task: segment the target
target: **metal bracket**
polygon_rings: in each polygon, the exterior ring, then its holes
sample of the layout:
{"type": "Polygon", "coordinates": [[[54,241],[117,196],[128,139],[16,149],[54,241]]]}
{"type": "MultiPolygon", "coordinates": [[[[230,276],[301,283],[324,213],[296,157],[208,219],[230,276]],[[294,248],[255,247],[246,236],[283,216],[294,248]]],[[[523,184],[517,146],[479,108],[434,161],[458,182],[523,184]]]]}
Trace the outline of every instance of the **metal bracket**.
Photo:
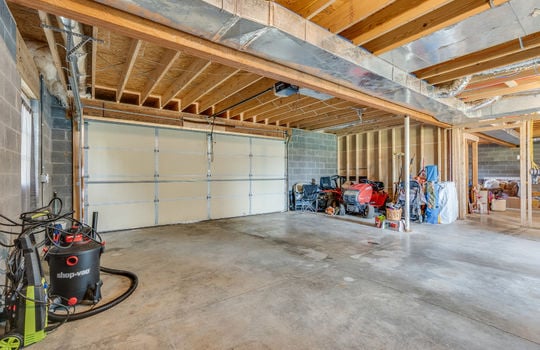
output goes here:
{"type": "Polygon", "coordinates": [[[75,36],[85,39],[72,48],[68,48],[67,55],[69,57],[74,54],[75,54],[76,51],[87,43],[93,41],[100,43],[104,43],[104,41],[100,39],[94,38],[94,37],[82,34],[65,29],[60,28],[45,24],[46,23],[41,23],[40,26],[45,29],[48,29],[53,31],[73,35],[71,36],[75,36]]]}

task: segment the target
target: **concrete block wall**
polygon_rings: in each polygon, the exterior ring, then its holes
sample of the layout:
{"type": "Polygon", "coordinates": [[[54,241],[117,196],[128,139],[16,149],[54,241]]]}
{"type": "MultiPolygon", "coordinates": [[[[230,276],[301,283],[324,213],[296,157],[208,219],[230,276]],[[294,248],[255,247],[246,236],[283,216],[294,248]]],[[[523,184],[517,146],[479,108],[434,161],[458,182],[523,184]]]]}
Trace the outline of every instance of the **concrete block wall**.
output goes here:
{"type": "Polygon", "coordinates": [[[289,187],[298,182],[311,182],[311,178],[315,178],[318,184],[321,176],[329,176],[337,174],[337,136],[329,134],[305,131],[297,129],[293,129],[291,138],[288,145],[288,167],[289,187]]]}
{"type": "Polygon", "coordinates": [[[22,203],[21,190],[21,99],[19,91],[21,86],[20,79],[16,67],[15,53],[16,49],[15,24],[4,0],[0,0],[0,213],[11,218],[17,218],[20,213],[22,203]]]}
{"type": "MultiPolygon", "coordinates": [[[[519,148],[510,148],[498,145],[491,144],[489,145],[479,145],[478,152],[478,168],[479,180],[488,177],[520,177],[520,161],[518,158],[520,152],[519,148]]],[[[536,163],[540,163],[540,143],[534,143],[534,159],[536,163]]]]}
{"type": "Polygon", "coordinates": [[[43,188],[43,203],[47,204],[56,192],[58,196],[62,199],[64,210],[71,210],[72,206],[72,132],[71,119],[67,118],[66,111],[60,104],[56,98],[46,91],[43,91],[41,99],[42,107],[42,146],[43,150],[42,169],[42,174],[49,174],[49,182],[42,184],[43,188]]]}

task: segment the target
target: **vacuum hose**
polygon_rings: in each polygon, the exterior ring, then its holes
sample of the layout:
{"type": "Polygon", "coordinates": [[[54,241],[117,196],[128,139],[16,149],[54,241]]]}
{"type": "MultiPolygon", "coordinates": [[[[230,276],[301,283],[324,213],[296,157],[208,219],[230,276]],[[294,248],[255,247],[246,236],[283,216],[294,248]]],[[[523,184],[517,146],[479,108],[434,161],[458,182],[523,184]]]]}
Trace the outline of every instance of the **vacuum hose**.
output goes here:
{"type": "Polygon", "coordinates": [[[128,297],[134,292],[138,285],[138,277],[133,273],[128,271],[109,268],[101,266],[100,271],[107,273],[126,277],[130,279],[131,283],[129,288],[121,295],[105,304],[100,306],[83,312],[70,314],[57,314],[52,311],[49,311],[48,316],[49,321],[54,322],[66,322],[78,320],[95,315],[99,313],[107,310],[118,304],[124,300],[128,297]]]}

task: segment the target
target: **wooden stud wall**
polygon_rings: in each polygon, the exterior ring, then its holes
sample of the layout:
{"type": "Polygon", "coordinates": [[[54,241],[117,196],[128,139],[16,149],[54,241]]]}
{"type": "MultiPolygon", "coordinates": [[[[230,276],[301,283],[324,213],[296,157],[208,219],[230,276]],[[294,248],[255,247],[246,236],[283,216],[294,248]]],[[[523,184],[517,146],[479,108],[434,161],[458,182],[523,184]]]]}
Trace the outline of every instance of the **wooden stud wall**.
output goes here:
{"type": "MultiPolygon", "coordinates": [[[[338,137],[338,167],[339,175],[345,176],[350,181],[357,181],[362,178],[367,178],[371,180],[384,182],[386,189],[390,192],[394,183],[398,181],[402,162],[408,164],[410,163],[403,159],[404,144],[404,131],[402,126],[396,128],[379,130],[338,137]]],[[[411,126],[410,136],[411,148],[411,155],[414,159],[411,168],[411,175],[417,175],[424,165],[438,165],[440,181],[447,181],[449,172],[448,145],[448,131],[434,126],[424,125],[411,126]]]]}

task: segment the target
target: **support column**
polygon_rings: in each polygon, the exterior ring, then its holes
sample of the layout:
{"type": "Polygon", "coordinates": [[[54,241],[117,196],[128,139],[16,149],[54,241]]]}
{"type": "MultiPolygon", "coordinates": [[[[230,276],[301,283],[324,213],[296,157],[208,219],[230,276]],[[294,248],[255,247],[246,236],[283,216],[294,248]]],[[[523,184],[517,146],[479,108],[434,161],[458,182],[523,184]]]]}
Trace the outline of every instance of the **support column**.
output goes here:
{"type": "Polygon", "coordinates": [[[405,219],[405,231],[410,233],[410,169],[409,165],[410,161],[410,120],[409,116],[405,116],[404,119],[404,165],[405,203],[404,213],[405,219]]]}

